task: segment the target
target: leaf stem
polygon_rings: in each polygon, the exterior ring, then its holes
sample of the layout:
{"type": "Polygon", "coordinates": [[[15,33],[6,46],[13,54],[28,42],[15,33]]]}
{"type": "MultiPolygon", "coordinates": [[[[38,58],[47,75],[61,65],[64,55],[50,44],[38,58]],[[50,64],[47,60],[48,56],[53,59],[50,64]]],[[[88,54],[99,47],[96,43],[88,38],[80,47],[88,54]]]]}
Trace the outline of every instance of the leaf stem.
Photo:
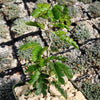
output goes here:
{"type": "Polygon", "coordinates": [[[53,41],[50,33],[49,32],[49,37],[50,41],[48,49],[48,58],[50,55],[50,48],[53,41]]]}

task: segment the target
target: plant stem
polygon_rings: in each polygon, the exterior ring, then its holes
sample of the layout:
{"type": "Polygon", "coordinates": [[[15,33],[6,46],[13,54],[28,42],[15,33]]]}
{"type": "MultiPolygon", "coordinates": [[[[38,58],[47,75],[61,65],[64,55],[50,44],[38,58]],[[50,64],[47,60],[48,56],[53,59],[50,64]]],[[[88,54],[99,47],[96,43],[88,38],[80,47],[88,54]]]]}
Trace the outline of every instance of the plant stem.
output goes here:
{"type": "Polygon", "coordinates": [[[51,37],[51,34],[49,32],[49,37],[50,41],[48,49],[48,58],[50,55],[50,48],[53,41],[51,37]]]}

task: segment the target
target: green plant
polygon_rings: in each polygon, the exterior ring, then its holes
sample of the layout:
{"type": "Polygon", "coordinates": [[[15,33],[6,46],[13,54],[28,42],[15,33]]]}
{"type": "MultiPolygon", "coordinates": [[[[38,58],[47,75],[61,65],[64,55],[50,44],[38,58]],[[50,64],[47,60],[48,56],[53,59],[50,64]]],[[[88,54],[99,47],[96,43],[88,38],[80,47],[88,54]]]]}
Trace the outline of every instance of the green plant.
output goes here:
{"type": "Polygon", "coordinates": [[[78,25],[77,25],[73,34],[76,39],[81,40],[85,39],[89,39],[90,35],[89,36],[89,31],[85,25],[81,23],[78,25]]]}
{"type": "Polygon", "coordinates": [[[49,33],[51,34],[52,42],[50,47],[51,51],[59,51],[59,49],[65,49],[69,47],[69,44],[65,42],[67,41],[65,41],[61,40],[59,36],[58,36],[54,33],[49,33]]]}
{"type": "Polygon", "coordinates": [[[92,3],[92,0],[77,0],[82,2],[85,3],[92,3]]]}
{"type": "Polygon", "coordinates": [[[100,6],[99,8],[100,2],[97,1],[95,2],[88,7],[88,11],[94,16],[100,16],[100,12],[99,14],[100,10],[100,6]]]}
{"type": "Polygon", "coordinates": [[[20,10],[16,4],[12,4],[11,2],[11,4],[9,3],[7,4],[6,4],[4,8],[1,9],[4,14],[6,15],[6,19],[9,20],[19,17],[20,15],[21,10],[20,10]]]}
{"type": "MultiPolygon", "coordinates": [[[[28,59],[32,58],[32,49],[25,50],[23,51],[19,49],[17,53],[19,57],[23,60],[30,60],[28,59]]],[[[42,43],[40,41],[42,40],[40,38],[34,39],[34,38],[30,36],[31,37],[27,37],[25,41],[23,41],[24,44],[29,43],[35,42],[36,43],[42,43]]],[[[20,48],[20,47],[19,46],[19,48],[20,48]]]]}
{"type": "MultiPolygon", "coordinates": [[[[21,46],[20,50],[22,51],[32,49],[32,58],[30,58],[31,63],[29,65],[27,70],[25,71],[30,73],[30,79],[29,83],[33,85],[33,90],[29,90],[27,94],[26,95],[33,91],[38,95],[42,93],[45,97],[46,96],[49,85],[54,84],[55,86],[59,91],[65,98],[67,97],[66,93],[61,87],[62,84],[65,84],[64,76],[67,76],[69,80],[70,79],[73,77],[72,72],[72,71],[69,66],[68,66],[63,63],[67,61],[67,59],[66,57],[58,56],[51,56],[50,53],[50,48],[52,43],[53,43],[52,39],[52,35],[51,33],[47,33],[48,37],[49,35],[50,42],[48,47],[43,47],[38,43],[33,42],[31,43],[26,43],[25,45],[21,46]],[[53,75],[56,77],[52,80],[52,81],[48,79],[53,75]]],[[[37,22],[37,19],[42,17],[42,18],[47,20],[48,18],[48,22],[47,25],[49,29],[48,29],[50,32],[53,31],[58,38],[72,45],[78,49],[79,47],[75,41],[73,39],[66,35],[67,32],[63,31],[62,29],[70,30],[69,26],[71,25],[70,17],[68,14],[68,9],[64,6],[56,5],[52,8],[50,4],[42,3],[41,3],[37,5],[38,7],[38,9],[35,9],[34,13],[31,15],[36,18],[36,21],[34,22],[26,22],[27,25],[39,27],[40,28],[46,32],[47,32],[47,30],[44,23],[41,23],[37,22]],[[53,29],[54,27],[55,31],[51,30],[53,29]]]]}
{"type": "Polygon", "coordinates": [[[87,81],[83,84],[83,87],[82,88],[84,93],[85,93],[89,100],[100,100],[100,85],[98,84],[93,84],[87,81]]]}
{"type": "Polygon", "coordinates": [[[60,85],[63,84],[65,84],[65,82],[63,78],[66,74],[68,78],[71,79],[72,77],[72,72],[70,68],[71,67],[69,67],[62,63],[63,62],[67,60],[67,58],[66,57],[58,56],[49,56],[49,57],[46,55],[44,53],[45,50],[49,50],[48,49],[47,47],[42,48],[40,44],[38,43],[34,43],[34,42],[32,43],[27,43],[19,48],[22,50],[27,50],[32,48],[33,49],[32,54],[32,58],[30,59],[34,64],[28,66],[28,70],[25,72],[30,72],[31,77],[30,75],[31,80],[28,82],[33,85],[34,88],[33,91],[35,90],[35,92],[38,96],[40,93],[44,93],[43,94],[45,97],[47,93],[46,90],[47,92],[47,87],[48,85],[53,83],[54,84],[55,84],[58,89],[65,98],[66,96],[66,94],[63,89],[61,89],[60,85]],[[48,78],[53,74],[55,74],[55,78],[51,83],[48,78]]]}
{"type": "MultiPolygon", "coordinates": [[[[72,45],[78,49],[79,48],[77,44],[73,39],[68,36],[66,36],[67,32],[65,32],[61,29],[65,29],[64,28],[68,30],[70,30],[69,26],[71,25],[70,17],[68,13],[68,9],[64,6],[56,5],[52,8],[50,5],[51,4],[41,3],[42,4],[38,4],[38,9],[36,9],[32,15],[33,17],[38,18],[43,17],[41,18],[48,19],[49,23],[48,21],[48,25],[47,25],[50,30],[54,29],[53,28],[57,29],[57,31],[54,31],[56,35],[60,37],[60,39],[67,42],[72,45]]],[[[44,31],[46,31],[45,26],[45,24],[37,22],[34,22],[30,21],[32,22],[28,22],[25,24],[32,26],[36,26],[40,28],[44,29],[44,31]]],[[[49,37],[51,37],[51,34],[49,34],[49,37]]],[[[51,41],[52,43],[52,40],[51,41]]]]}

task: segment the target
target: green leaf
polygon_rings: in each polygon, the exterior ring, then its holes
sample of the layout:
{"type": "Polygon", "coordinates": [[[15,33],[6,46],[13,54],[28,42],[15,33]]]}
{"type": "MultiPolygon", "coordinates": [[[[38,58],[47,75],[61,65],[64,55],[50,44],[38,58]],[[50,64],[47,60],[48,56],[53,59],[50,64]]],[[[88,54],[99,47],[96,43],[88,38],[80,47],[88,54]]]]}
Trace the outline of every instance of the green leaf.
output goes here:
{"type": "Polygon", "coordinates": [[[63,61],[67,61],[67,57],[59,56],[55,56],[55,59],[58,60],[63,61]]]}
{"type": "Polygon", "coordinates": [[[45,65],[45,61],[44,63],[45,60],[42,58],[40,59],[39,60],[40,64],[38,64],[42,67],[46,66],[45,65]]]}
{"type": "Polygon", "coordinates": [[[58,83],[53,81],[52,84],[55,85],[55,86],[62,95],[66,98],[67,98],[67,95],[63,88],[60,88],[62,87],[58,84],[56,84],[58,83]]]}
{"type": "Polygon", "coordinates": [[[67,66],[64,64],[60,62],[56,62],[56,65],[60,67],[61,67],[61,68],[67,76],[70,80],[72,77],[73,77],[71,68],[68,66],[67,66]]]}
{"type": "Polygon", "coordinates": [[[49,60],[56,60],[67,61],[67,57],[57,56],[59,57],[55,56],[52,56],[48,57],[48,58],[44,60],[44,64],[48,63],[49,62],[51,61],[49,60]]]}
{"type": "Polygon", "coordinates": [[[58,27],[63,29],[65,26],[64,24],[60,23],[56,24],[54,24],[53,27],[58,27]]]}
{"type": "Polygon", "coordinates": [[[41,13],[41,10],[39,9],[35,9],[34,13],[32,13],[32,16],[36,18],[38,18],[41,13]]]}
{"type": "Polygon", "coordinates": [[[44,7],[43,8],[35,9],[34,13],[31,15],[36,18],[41,17],[41,15],[46,14],[48,10],[48,8],[44,7]]]}
{"type": "Polygon", "coordinates": [[[40,50],[42,51],[40,51],[38,56],[40,57],[38,57],[41,61],[41,56],[43,55],[44,51],[45,51],[49,48],[47,47],[45,47],[40,50]]]}
{"type": "Polygon", "coordinates": [[[67,57],[59,56],[52,56],[47,58],[48,62],[51,60],[55,60],[53,59],[63,61],[67,61],[67,57]]]}
{"type": "Polygon", "coordinates": [[[32,52],[32,60],[34,63],[37,59],[38,61],[38,57],[40,50],[43,48],[41,46],[38,46],[34,48],[32,52]]]}
{"type": "Polygon", "coordinates": [[[43,78],[41,76],[38,81],[38,83],[36,87],[36,89],[37,89],[35,93],[37,94],[35,95],[38,95],[42,93],[43,93],[44,97],[45,96],[47,95],[46,88],[47,90],[47,86],[44,82],[43,78]]]}
{"type": "Polygon", "coordinates": [[[69,15],[69,13],[68,8],[64,6],[63,13],[65,15],[69,15]]]}
{"type": "Polygon", "coordinates": [[[30,65],[28,68],[27,72],[31,72],[32,73],[40,68],[41,67],[37,64],[33,65],[30,65]]]}
{"type": "Polygon", "coordinates": [[[59,36],[64,35],[68,34],[66,33],[68,32],[66,32],[59,30],[58,29],[59,36]]]}
{"type": "Polygon", "coordinates": [[[31,80],[29,82],[30,84],[34,84],[39,78],[40,74],[40,72],[38,71],[34,73],[35,74],[31,76],[31,80]]]}
{"type": "Polygon", "coordinates": [[[51,68],[54,72],[56,76],[58,79],[58,80],[61,84],[65,84],[65,82],[63,78],[64,74],[61,68],[55,63],[55,64],[51,62],[49,64],[51,68]]]}
{"type": "Polygon", "coordinates": [[[36,6],[40,7],[37,9],[35,9],[34,13],[31,15],[36,18],[40,17],[44,18],[48,18],[47,13],[51,6],[49,5],[51,4],[44,3],[40,3],[36,6]]]}
{"type": "Polygon", "coordinates": [[[49,75],[45,73],[41,73],[41,77],[44,78],[49,78],[49,75]]]}
{"type": "Polygon", "coordinates": [[[74,41],[72,37],[71,39],[68,35],[67,37],[64,35],[67,33],[60,30],[58,32],[56,31],[55,30],[55,34],[60,37],[60,39],[67,42],[72,45],[76,48],[79,49],[79,47],[75,41],[74,41]]]}
{"type": "Polygon", "coordinates": [[[71,25],[71,19],[70,21],[71,17],[69,16],[68,9],[64,6],[63,5],[63,10],[61,14],[61,17],[59,19],[59,24],[62,24],[63,27],[69,30],[70,30],[69,26],[71,25]]]}
{"type": "Polygon", "coordinates": [[[45,25],[38,22],[34,22],[30,21],[31,22],[26,22],[26,25],[34,26],[39,27],[43,29],[45,28],[45,25]]]}
{"type": "Polygon", "coordinates": [[[43,49],[42,47],[37,56],[39,63],[40,61],[40,66],[43,67],[45,66],[45,61],[44,63],[45,59],[43,58],[42,57],[42,56],[45,50],[47,50],[48,47],[44,47],[43,49]]]}
{"type": "Polygon", "coordinates": [[[33,43],[26,43],[26,44],[21,46],[20,49],[21,50],[26,50],[31,49],[37,46],[42,46],[38,43],[37,43],[31,42],[33,43]]]}
{"type": "Polygon", "coordinates": [[[62,11],[61,13],[62,10],[62,7],[59,5],[55,5],[52,10],[53,14],[55,19],[58,20],[61,16],[62,11]]]}
{"type": "Polygon", "coordinates": [[[48,16],[54,23],[55,21],[52,10],[48,10],[48,16]]]}
{"type": "Polygon", "coordinates": [[[55,5],[54,8],[57,8],[61,13],[64,9],[64,6],[59,5],[55,5]]]}
{"type": "MultiPolygon", "coordinates": [[[[42,90],[43,96],[46,96],[47,94],[46,90],[42,90]]],[[[45,84],[43,87],[44,89],[45,84]]]]}
{"type": "Polygon", "coordinates": [[[41,93],[41,89],[37,89],[35,93],[36,95],[40,95],[41,93]]]}
{"type": "Polygon", "coordinates": [[[79,49],[79,47],[76,42],[77,41],[75,41],[71,38],[68,36],[65,38],[65,42],[66,41],[75,47],[75,48],[79,49]]]}

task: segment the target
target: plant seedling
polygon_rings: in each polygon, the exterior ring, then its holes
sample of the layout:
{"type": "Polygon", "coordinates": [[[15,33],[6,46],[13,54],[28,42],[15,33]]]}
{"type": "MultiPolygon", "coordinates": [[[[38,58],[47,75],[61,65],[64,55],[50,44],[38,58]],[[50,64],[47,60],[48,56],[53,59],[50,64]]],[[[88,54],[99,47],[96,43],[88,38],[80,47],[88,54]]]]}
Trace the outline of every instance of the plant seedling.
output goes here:
{"type": "MultiPolygon", "coordinates": [[[[59,91],[65,98],[67,97],[66,93],[61,87],[62,84],[66,84],[64,78],[64,76],[67,76],[69,80],[70,79],[73,77],[72,72],[72,71],[69,66],[68,66],[63,63],[67,61],[67,58],[62,56],[52,56],[49,54],[50,50],[50,44],[51,44],[50,42],[48,47],[42,47],[39,43],[35,43],[34,42],[30,43],[26,43],[25,45],[21,46],[20,50],[25,50],[32,49],[32,58],[30,60],[32,64],[28,66],[28,68],[26,72],[29,72],[30,74],[30,79],[29,83],[33,85],[33,90],[31,90],[27,91],[28,93],[28,94],[32,92],[33,91],[38,95],[42,93],[45,97],[47,94],[48,87],[52,84],[55,85],[55,86],[59,91]],[[49,79],[53,74],[55,77],[51,82],[49,79]],[[45,53],[46,52],[48,53],[45,53]]],[[[60,39],[67,42],[72,45],[76,48],[79,49],[79,47],[75,41],[71,38],[68,36],[66,36],[66,32],[65,32],[61,29],[67,28],[65,29],[70,30],[69,25],[70,27],[71,22],[70,20],[70,16],[68,14],[68,10],[65,6],[57,5],[56,5],[53,7],[52,8],[50,4],[42,3],[41,3],[37,5],[38,7],[38,9],[35,9],[34,13],[31,15],[37,19],[41,17],[41,18],[46,19],[51,23],[47,24],[51,31],[53,29],[51,28],[56,28],[58,30],[54,31],[56,35],[60,37],[60,39]]],[[[45,30],[45,25],[44,23],[40,23],[35,21],[36,22],[28,22],[25,24],[38,27],[44,30],[45,30]]],[[[52,38],[50,37],[51,43],[52,42],[52,38]]],[[[50,35],[49,33],[49,37],[50,35]]]]}

